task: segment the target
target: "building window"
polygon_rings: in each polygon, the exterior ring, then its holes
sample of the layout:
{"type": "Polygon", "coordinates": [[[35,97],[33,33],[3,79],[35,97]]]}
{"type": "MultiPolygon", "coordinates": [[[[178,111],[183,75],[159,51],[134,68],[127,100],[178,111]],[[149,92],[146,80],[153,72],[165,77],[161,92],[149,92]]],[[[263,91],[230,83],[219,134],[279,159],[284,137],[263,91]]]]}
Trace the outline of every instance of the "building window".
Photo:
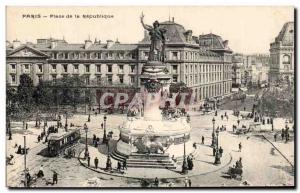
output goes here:
{"type": "Polygon", "coordinates": [[[66,59],[68,59],[68,53],[64,53],[65,60],[66,59]]]}
{"type": "Polygon", "coordinates": [[[124,76],[123,75],[119,75],[119,81],[122,85],[124,82],[124,76]]]}
{"type": "Polygon", "coordinates": [[[96,78],[97,80],[97,84],[101,84],[101,76],[97,76],[96,78]]]}
{"type": "Polygon", "coordinates": [[[111,59],[113,58],[113,53],[111,52],[108,53],[108,58],[111,59]]]}
{"type": "Polygon", "coordinates": [[[85,72],[88,73],[90,72],[90,65],[85,65],[85,72]]]}
{"type": "Polygon", "coordinates": [[[68,71],[66,63],[64,66],[63,64],[64,72],[66,72],[68,71]]]}
{"type": "Polygon", "coordinates": [[[80,65],[76,64],[74,66],[74,73],[78,73],[79,71],[79,66],[80,65]]]}
{"type": "Polygon", "coordinates": [[[100,59],[101,59],[101,53],[97,53],[97,58],[100,59]]]}
{"type": "Polygon", "coordinates": [[[106,66],[108,67],[108,72],[111,73],[112,71],[112,65],[110,65],[106,66]]]}
{"type": "Polygon", "coordinates": [[[178,52],[171,52],[171,60],[178,60],[178,52]]]}
{"type": "Polygon", "coordinates": [[[284,55],[283,58],[283,64],[290,64],[291,63],[291,59],[289,55],[284,55]]]}
{"type": "Polygon", "coordinates": [[[91,77],[87,76],[85,78],[85,82],[88,86],[90,83],[90,78],[91,77]]]}
{"type": "Polygon", "coordinates": [[[42,75],[38,75],[38,82],[41,82],[42,80],[42,75]]]}
{"type": "Polygon", "coordinates": [[[178,72],[178,66],[177,65],[173,65],[172,68],[172,72],[175,74],[179,73],[178,72]]]}
{"type": "Polygon", "coordinates": [[[16,75],[12,74],[14,75],[11,75],[11,83],[14,84],[16,83],[16,75]]]}
{"type": "Polygon", "coordinates": [[[38,65],[38,68],[39,72],[43,72],[43,66],[42,65],[38,65]]]}
{"type": "Polygon", "coordinates": [[[173,83],[177,83],[178,81],[178,77],[179,76],[175,75],[173,77],[173,83]]]}
{"type": "Polygon", "coordinates": [[[144,59],[146,59],[147,60],[149,56],[149,52],[144,52],[144,59]]]}
{"type": "Polygon", "coordinates": [[[29,70],[29,64],[25,64],[24,67],[25,70],[29,70]]]}
{"type": "Polygon", "coordinates": [[[124,71],[123,72],[124,66],[123,65],[119,65],[119,73],[123,73],[124,71]]]}
{"type": "Polygon", "coordinates": [[[135,78],[136,77],[132,76],[130,78],[130,83],[133,84],[135,83],[135,78]]]}
{"type": "Polygon", "coordinates": [[[96,69],[99,74],[101,71],[101,65],[97,65],[96,68],[98,69],[96,69]]]}
{"type": "Polygon", "coordinates": [[[110,84],[112,84],[112,75],[108,75],[107,78],[107,82],[110,84]]]}
{"type": "Polygon", "coordinates": [[[11,70],[16,70],[16,65],[15,64],[11,64],[11,70]]]}
{"type": "Polygon", "coordinates": [[[133,65],[130,66],[131,70],[131,73],[134,73],[135,66],[133,65]]]}
{"type": "Polygon", "coordinates": [[[52,72],[56,72],[56,64],[52,64],[51,67],[52,65],[52,72]]]}

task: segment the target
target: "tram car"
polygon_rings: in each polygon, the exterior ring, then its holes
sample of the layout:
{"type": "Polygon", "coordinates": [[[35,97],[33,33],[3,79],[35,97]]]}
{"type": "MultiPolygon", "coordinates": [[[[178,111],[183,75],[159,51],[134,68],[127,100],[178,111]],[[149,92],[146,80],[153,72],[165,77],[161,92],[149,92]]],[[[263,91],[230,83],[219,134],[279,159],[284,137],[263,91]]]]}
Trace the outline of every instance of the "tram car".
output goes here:
{"type": "Polygon", "coordinates": [[[72,146],[73,144],[78,142],[81,136],[80,135],[80,131],[79,129],[75,129],[70,131],[58,133],[50,133],[48,137],[48,154],[51,158],[52,157],[56,156],[63,152],[68,147],[72,146]]]}

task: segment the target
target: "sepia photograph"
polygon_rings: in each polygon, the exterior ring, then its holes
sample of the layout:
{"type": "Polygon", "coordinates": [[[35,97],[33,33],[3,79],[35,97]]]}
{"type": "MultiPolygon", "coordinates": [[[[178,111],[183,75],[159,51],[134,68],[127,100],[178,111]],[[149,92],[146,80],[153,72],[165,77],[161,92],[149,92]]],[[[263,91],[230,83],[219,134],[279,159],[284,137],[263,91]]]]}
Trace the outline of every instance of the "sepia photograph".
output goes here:
{"type": "Polygon", "coordinates": [[[45,188],[49,189],[66,188],[124,188],[166,188],[296,188],[296,158],[295,109],[296,91],[295,70],[296,58],[295,51],[296,29],[295,24],[296,12],[294,6],[6,6],[5,59],[6,131],[5,146],[6,168],[5,180],[7,188],[45,188]]]}

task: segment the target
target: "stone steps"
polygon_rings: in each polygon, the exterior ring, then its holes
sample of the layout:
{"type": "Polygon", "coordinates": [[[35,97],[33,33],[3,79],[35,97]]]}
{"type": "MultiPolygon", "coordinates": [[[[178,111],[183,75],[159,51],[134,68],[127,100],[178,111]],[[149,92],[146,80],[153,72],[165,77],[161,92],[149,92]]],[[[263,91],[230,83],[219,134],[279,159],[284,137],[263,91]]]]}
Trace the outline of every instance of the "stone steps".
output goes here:
{"type": "Polygon", "coordinates": [[[141,165],[133,164],[135,165],[129,164],[127,164],[127,167],[136,168],[149,168],[164,169],[175,169],[177,168],[173,165],[155,165],[147,164],[141,165]]]}
{"type": "Polygon", "coordinates": [[[176,169],[176,167],[171,159],[170,159],[168,154],[149,154],[151,155],[137,153],[133,153],[129,156],[123,154],[114,149],[115,150],[111,152],[111,157],[114,159],[122,162],[126,160],[127,164],[127,167],[138,168],[152,168],[171,169],[176,169]]]}

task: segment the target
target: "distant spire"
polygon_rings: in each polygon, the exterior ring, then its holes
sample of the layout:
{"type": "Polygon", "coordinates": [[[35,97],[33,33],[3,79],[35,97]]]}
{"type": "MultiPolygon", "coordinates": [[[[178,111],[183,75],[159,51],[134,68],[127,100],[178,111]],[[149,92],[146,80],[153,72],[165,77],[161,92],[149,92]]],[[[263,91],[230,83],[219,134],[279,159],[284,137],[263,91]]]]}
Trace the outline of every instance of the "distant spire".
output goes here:
{"type": "Polygon", "coordinates": [[[97,43],[97,39],[96,37],[94,43],[97,43]]]}

